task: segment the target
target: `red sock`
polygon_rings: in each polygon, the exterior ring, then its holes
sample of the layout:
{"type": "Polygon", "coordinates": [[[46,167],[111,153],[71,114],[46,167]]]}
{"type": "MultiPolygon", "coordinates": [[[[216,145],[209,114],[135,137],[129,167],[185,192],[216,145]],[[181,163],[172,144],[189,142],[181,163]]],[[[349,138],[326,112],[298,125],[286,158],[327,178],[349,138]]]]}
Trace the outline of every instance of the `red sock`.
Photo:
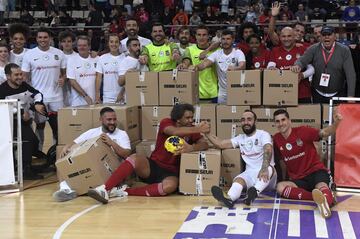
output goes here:
{"type": "Polygon", "coordinates": [[[306,189],[298,188],[294,187],[286,186],[281,196],[285,198],[301,200],[313,200],[311,192],[304,190],[306,189]]]}
{"type": "Polygon", "coordinates": [[[324,186],[319,189],[323,194],[326,198],[329,205],[330,207],[333,203],[333,197],[331,192],[329,188],[325,186],[324,186]]]}
{"type": "Polygon", "coordinates": [[[140,187],[133,188],[129,188],[125,190],[128,194],[128,195],[135,196],[148,196],[150,197],[163,196],[167,194],[163,191],[162,183],[154,183],[156,184],[152,184],[140,187]]]}
{"type": "Polygon", "coordinates": [[[131,159],[127,158],[126,160],[122,162],[118,168],[117,168],[106,182],[105,185],[105,189],[108,191],[122,182],[130,175],[131,175],[134,169],[134,167],[132,163],[131,164],[131,159]]]}

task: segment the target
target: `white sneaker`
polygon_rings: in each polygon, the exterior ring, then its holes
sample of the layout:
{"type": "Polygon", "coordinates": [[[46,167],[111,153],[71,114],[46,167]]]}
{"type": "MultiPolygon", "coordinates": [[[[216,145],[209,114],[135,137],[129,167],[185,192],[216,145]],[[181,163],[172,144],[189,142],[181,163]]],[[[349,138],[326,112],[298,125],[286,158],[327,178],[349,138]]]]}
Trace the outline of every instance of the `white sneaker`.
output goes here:
{"type": "Polygon", "coordinates": [[[94,199],[104,204],[107,204],[109,199],[109,196],[107,190],[105,189],[105,185],[101,185],[97,187],[88,191],[88,196],[89,196],[94,199]]]}
{"type": "Polygon", "coordinates": [[[61,189],[53,193],[53,197],[55,201],[59,202],[63,202],[71,200],[77,197],[77,193],[73,190],[69,189],[61,189]]]}
{"type": "Polygon", "coordinates": [[[129,194],[125,191],[128,187],[125,183],[124,185],[112,188],[109,194],[109,198],[118,197],[124,197],[128,195],[129,194]]]}
{"type": "Polygon", "coordinates": [[[313,199],[317,205],[321,215],[325,218],[330,218],[331,216],[331,211],[325,196],[323,194],[319,189],[315,189],[313,190],[312,191],[312,195],[313,199]]]}

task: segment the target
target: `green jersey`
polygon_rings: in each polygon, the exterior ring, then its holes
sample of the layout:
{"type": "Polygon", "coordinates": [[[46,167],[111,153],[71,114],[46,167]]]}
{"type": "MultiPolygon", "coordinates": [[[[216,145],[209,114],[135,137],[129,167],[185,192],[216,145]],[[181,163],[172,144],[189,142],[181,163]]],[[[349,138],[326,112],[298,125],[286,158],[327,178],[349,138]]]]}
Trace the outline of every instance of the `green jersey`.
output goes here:
{"type": "MultiPolygon", "coordinates": [[[[218,80],[216,71],[215,64],[212,66],[203,70],[199,72],[199,95],[200,99],[205,99],[214,98],[218,96],[218,80]]],[[[192,65],[196,65],[201,63],[199,56],[204,49],[199,48],[196,44],[191,46],[187,47],[184,54],[183,59],[188,59],[190,60],[192,65]]],[[[208,57],[211,53],[212,53],[218,49],[215,49],[207,54],[208,57]]]]}
{"type": "Polygon", "coordinates": [[[177,45],[174,43],[170,43],[159,45],[154,45],[154,43],[153,43],[143,47],[142,55],[144,55],[148,56],[148,66],[150,71],[158,72],[163,71],[171,70],[176,68],[176,61],[172,61],[172,54],[174,49],[178,49],[177,45]]]}

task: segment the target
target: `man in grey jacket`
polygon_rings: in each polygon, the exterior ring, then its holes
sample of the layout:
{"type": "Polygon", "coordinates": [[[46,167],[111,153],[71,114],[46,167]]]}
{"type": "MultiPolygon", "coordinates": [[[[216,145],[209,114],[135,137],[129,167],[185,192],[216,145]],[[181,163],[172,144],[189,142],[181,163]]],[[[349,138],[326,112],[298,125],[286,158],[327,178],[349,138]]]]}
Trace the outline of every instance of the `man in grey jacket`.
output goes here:
{"type": "Polygon", "coordinates": [[[313,103],[328,103],[330,99],[335,96],[340,97],[345,97],[347,96],[352,97],[355,95],[356,77],[350,50],[346,46],[336,42],[336,36],[332,27],[326,26],[321,29],[321,42],[313,45],[306,50],[303,56],[300,57],[291,68],[292,71],[298,73],[309,64],[313,65],[315,69],[315,73],[311,82],[312,90],[313,103]]]}

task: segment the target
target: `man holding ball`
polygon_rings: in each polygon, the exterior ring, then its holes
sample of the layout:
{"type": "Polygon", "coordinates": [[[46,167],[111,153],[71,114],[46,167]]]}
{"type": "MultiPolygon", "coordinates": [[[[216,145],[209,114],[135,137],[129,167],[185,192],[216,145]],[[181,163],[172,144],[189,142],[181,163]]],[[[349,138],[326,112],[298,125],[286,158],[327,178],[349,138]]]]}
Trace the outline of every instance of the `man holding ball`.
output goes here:
{"type": "Polygon", "coordinates": [[[109,191],[114,187],[120,184],[130,175],[135,172],[143,182],[149,184],[141,187],[131,188],[124,189],[129,195],[140,196],[164,196],[172,193],[177,190],[179,182],[180,154],[195,151],[207,150],[208,145],[201,133],[206,133],[210,131],[210,125],[206,122],[202,122],[196,126],[193,125],[194,108],[191,104],[179,104],[174,106],[171,112],[170,118],[165,118],[160,122],[155,149],[149,158],[134,154],[130,156],[123,162],[106,182],[105,184],[93,189],[89,190],[88,195],[96,200],[106,204],[109,198],[109,191]],[[184,139],[183,145],[178,147],[173,153],[166,150],[164,144],[169,136],[178,136],[184,139]]]}

